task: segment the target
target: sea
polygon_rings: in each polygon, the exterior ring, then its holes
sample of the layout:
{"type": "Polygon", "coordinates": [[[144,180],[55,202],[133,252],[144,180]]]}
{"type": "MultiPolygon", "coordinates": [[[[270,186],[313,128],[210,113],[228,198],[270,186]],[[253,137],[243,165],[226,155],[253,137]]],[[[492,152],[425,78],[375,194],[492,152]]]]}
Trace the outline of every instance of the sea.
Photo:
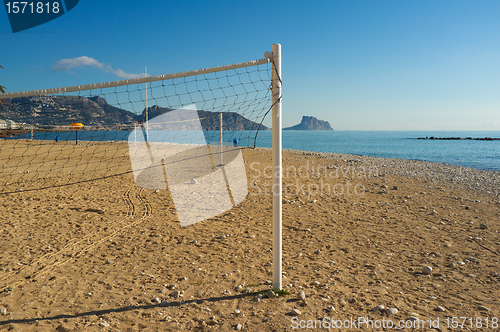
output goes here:
{"type": "MultiPolygon", "coordinates": [[[[443,163],[485,170],[500,172],[500,140],[489,141],[481,140],[440,140],[418,139],[422,137],[445,137],[500,138],[500,131],[354,131],[348,131],[337,130],[333,131],[283,131],[282,136],[283,149],[303,150],[307,151],[340,153],[387,158],[395,158],[443,163]]],[[[224,132],[224,144],[232,144],[236,137],[240,146],[272,147],[272,131],[260,131],[255,140],[255,132],[243,131],[224,132]]],[[[133,133],[128,131],[80,131],[78,135],[80,141],[127,141],[133,133]]],[[[34,139],[54,140],[57,135],[60,141],[71,141],[76,139],[76,132],[46,133],[34,133],[34,139]]],[[[219,140],[219,132],[205,132],[207,143],[216,145],[219,140]]],[[[21,135],[16,139],[25,139],[25,135],[21,135]]],[[[152,138],[154,133],[149,133],[152,138]]]]}

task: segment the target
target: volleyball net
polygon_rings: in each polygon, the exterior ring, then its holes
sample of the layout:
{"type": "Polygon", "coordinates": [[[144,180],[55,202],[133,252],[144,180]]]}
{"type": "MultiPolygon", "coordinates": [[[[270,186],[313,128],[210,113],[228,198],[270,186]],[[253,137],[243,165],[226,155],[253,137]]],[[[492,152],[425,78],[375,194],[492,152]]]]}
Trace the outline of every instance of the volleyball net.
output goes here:
{"type": "Polygon", "coordinates": [[[275,44],[272,52],[267,52],[263,59],[193,71],[77,86],[0,94],[4,103],[0,104],[0,195],[76,184],[128,174],[132,174],[136,185],[142,188],[158,190],[166,189],[170,191],[181,226],[187,226],[226,212],[244,200],[248,193],[247,177],[240,147],[255,147],[258,134],[270,130],[264,123],[265,116],[272,111],[273,166],[276,170],[273,182],[273,231],[275,272],[273,284],[275,289],[281,289],[281,46],[275,44]]]}
{"type": "MultiPolygon", "coordinates": [[[[208,145],[207,149],[220,154],[220,146],[229,153],[234,146],[255,146],[258,133],[270,129],[262,123],[271,106],[270,82],[272,64],[268,58],[260,60],[186,72],[79,86],[1,94],[6,106],[0,104],[0,148],[3,161],[0,166],[3,182],[0,186],[0,192],[37,189],[106,177],[130,171],[130,163],[121,143],[130,142],[134,145],[134,153],[143,140],[148,144],[161,143],[170,144],[174,154],[177,145],[208,145]],[[115,158],[122,158],[123,162],[117,167],[115,158]],[[114,167],[109,167],[112,160],[114,167]]],[[[220,156],[215,156],[212,161],[217,159],[216,164],[220,163],[220,156]]]]}

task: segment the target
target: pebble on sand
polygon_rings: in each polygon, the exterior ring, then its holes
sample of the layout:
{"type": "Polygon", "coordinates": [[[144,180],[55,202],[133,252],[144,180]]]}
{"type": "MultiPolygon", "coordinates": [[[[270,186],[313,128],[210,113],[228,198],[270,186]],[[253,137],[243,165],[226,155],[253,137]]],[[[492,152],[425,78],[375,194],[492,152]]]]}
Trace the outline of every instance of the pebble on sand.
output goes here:
{"type": "Polygon", "coordinates": [[[422,269],[422,274],[426,275],[430,275],[432,271],[432,268],[429,266],[424,266],[422,269]]]}
{"type": "Polygon", "coordinates": [[[181,296],[181,292],[179,290],[175,290],[169,295],[175,298],[177,298],[181,296]]]}
{"type": "Polygon", "coordinates": [[[268,290],[266,294],[267,297],[270,298],[274,298],[275,294],[272,290],[268,290]]]}
{"type": "Polygon", "coordinates": [[[387,314],[390,315],[396,315],[398,313],[398,309],[396,308],[388,308],[386,311],[387,314]]]}
{"type": "Polygon", "coordinates": [[[481,223],[479,227],[481,228],[479,229],[486,229],[489,227],[485,224],[483,223],[482,224],[481,223]]]}
{"type": "Polygon", "coordinates": [[[243,325],[239,323],[235,326],[235,330],[241,330],[243,326],[241,326],[243,325]]]}
{"type": "Polygon", "coordinates": [[[436,310],[441,312],[445,312],[446,310],[447,309],[442,306],[437,306],[436,310]]]}
{"type": "Polygon", "coordinates": [[[59,325],[56,329],[56,331],[61,332],[70,332],[71,330],[67,327],[61,324],[62,325],[59,325]]]}
{"type": "Polygon", "coordinates": [[[306,298],[305,292],[304,291],[300,291],[297,296],[298,299],[303,300],[306,298]]]}
{"type": "Polygon", "coordinates": [[[300,316],[301,314],[301,312],[297,309],[293,309],[292,311],[291,309],[290,315],[295,316],[300,316]]]}
{"type": "Polygon", "coordinates": [[[487,312],[491,311],[491,309],[487,307],[480,305],[479,307],[478,305],[478,310],[483,311],[489,311],[487,312]]]}
{"type": "Polygon", "coordinates": [[[378,305],[372,309],[373,312],[377,312],[381,311],[385,309],[385,306],[383,305],[378,305]]]}

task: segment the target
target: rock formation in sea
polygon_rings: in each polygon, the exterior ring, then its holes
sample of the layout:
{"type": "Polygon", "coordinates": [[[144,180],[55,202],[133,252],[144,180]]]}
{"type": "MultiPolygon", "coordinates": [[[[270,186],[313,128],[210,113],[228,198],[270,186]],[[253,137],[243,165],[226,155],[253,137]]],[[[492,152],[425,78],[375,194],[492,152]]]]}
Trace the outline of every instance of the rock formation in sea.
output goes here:
{"type": "Polygon", "coordinates": [[[334,130],[331,126],[328,121],[320,120],[315,117],[311,116],[303,116],[302,119],[301,123],[291,127],[283,128],[283,130],[334,130]]]}

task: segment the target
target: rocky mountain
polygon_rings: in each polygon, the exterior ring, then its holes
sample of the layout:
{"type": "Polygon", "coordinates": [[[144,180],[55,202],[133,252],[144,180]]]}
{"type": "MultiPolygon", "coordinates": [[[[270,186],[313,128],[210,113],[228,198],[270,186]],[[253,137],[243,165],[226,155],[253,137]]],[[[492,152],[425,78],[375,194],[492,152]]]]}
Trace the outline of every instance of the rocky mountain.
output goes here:
{"type": "MultiPolygon", "coordinates": [[[[223,115],[223,128],[230,130],[269,130],[269,128],[256,122],[250,120],[235,112],[225,112],[223,115]]],[[[219,130],[220,124],[219,112],[213,112],[198,110],[198,114],[203,130],[219,130]]],[[[148,108],[148,117],[150,119],[173,110],[169,108],[163,108],[156,105],[148,108]]],[[[145,119],[145,109],[136,119],[138,120],[145,119]]]]}
{"type": "Polygon", "coordinates": [[[35,96],[29,97],[17,98],[6,100],[7,107],[0,105],[0,118],[7,119],[20,123],[24,123],[39,126],[53,126],[68,125],[73,122],[80,122],[86,125],[97,126],[122,125],[132,124],[136,116],[134,113],[109,105],[104,98],[94,97],[89,98],[78,96],[35,96]]]}
{"type": "Polygon", "coordinates": [[[303,116],[300,124],[291,127],[283,128],[283,130],[334,130],[331,126],[328,121],[319,120],[315,117],[311,116],[303,116]]]}
{"type": "MultiPolygon", "coordinates": [[[[80,122],[88,126],[98,127],[111,126],[117,126],[117,129],[130,127],[136,121],[145,120],[145,109],[140,115],[111,105],[104,98],[97,96],[93,97],[71,96],[34,96],[36,97],[15,98],[6,101],[7,107],[0,104],[0,119],[9,120],[18,123],[23,123],[40,127],[68,125],[74,122],[80,122]]],[[[255,130],[259,128],[259,124],[248,119],[237,113],[229,112],[224,114],[223,125],[226,130],[255,130]]],[[[198,111],[202,126],[206,130],[219,130],[219,112],[198,111]]],[[[156,105],[148,108],[148,115],[149,119],[173,110],[169,108],[163,108],[156,105]]],[[[266,126],[260,126],[260,130],[268,130],[266,126]]]]}

